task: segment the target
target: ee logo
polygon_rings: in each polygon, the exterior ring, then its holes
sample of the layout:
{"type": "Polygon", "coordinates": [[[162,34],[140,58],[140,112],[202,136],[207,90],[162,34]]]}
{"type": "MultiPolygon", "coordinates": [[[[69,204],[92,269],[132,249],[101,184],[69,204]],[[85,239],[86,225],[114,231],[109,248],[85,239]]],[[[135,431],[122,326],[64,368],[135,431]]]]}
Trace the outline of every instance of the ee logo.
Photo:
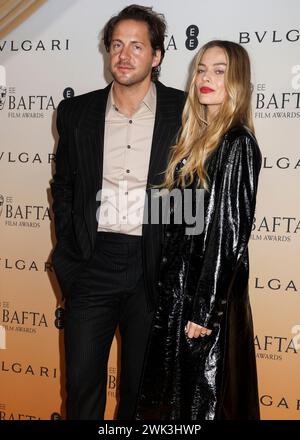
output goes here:
{"type": "Polygon", "coordinates": [[[186,30],[186,34],[187,38],[185,42],[185,45],[188,50],[195,50],[197,47],[199,43],[198,38],[197,38],[199,34],[199,30],[198,26],[194,25],[190,25],[186,30]]]}
{"type": "Polygon", "coordinates": [[[65,314],[64,308],[60,307],[58,307],[55,311],[55,319],[54,323],[56,328],[60,330],[64,328],[64,312],[65,314]]]}

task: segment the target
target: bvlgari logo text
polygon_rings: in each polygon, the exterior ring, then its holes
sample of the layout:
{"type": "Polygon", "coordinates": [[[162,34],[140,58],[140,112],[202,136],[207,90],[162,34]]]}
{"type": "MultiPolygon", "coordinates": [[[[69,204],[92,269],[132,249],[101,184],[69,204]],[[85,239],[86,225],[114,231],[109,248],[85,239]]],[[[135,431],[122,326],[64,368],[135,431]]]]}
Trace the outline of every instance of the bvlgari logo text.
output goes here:
{"type": "Polygon", "coordinates": [[[260,401],[261,405],[267,407],[271,407],[281,409],[294,409],[298,411],[300,410],[300,399],[288,399],[287,397],[283,397],[281,396],[276,398],[271,395],[265,394],[260,396],[260,401]]]}
{"type": "Polygon", "coordinates": [[[253,285],[255,289],[259,292],[266,293],[274,293],[272,292],[288,294],[289,293],[296,294],[300,292],[295,281],[293,280],[283,280],[279,278],[275,277],[271,277],[267,278],[263,277],[255,277],[253,281],[253,285]]]}
{"type": "Polygon", "coordinates": [[[13,258],[9,257],[9,258],[0,257],[0,267],[2,270],[13,271],[20,271],[28,272],[26,271],[35,272],[53,272],[53,267],[51,261],[39,261],[30,259],[20,258],[13,258]]]}
{"type": "Polygon", "coordinates": [[[282,30],[272,30],[250,31],[245,31],[239,32],[239,43],[243,44],[254,43],[262,44],[271,42],[272,43],[277,44],[285,42],[294,43],[298,42],[300,39],[300,29],[289,29],[284,31],[282,30]]]}
{"type": "Polygon", "coordinates": [[[12,362],[8,361],[0,361],[0,371],[4,373],[8,373],[21,374],[29,376],[41,377],[49,379],[55,379],[58,377],[58,373],[57,368],[50,367],[46,366],[40,366],[28,364],[22,364],[21,362],[17,361],[12,362]]]}
{"type": "Polygon", "coordinates": [[[60,40],[54,39],[46,41],[44,40],[40,40],[34,41],[29,39],[25,39],[21,41],[15,40],[0,40],[0,52],[45,52],[70,51],[70,40],[68,39],[60,40]]]}
{"type": "Polygon", "coordinates": [[[300,170],[300,158],[294,158],[285,156],[283,157],[263,157],[262,168],[267,170],[268,169],[289,170],[300,170]]]}
{"type": "Polygon", "coordinates": [[[53,153],[30,152],[22,151],[19,152],[15,151],[0,151],[0,162],[4,162],[10,164],[27,164],[31,165],[42,164],[50,164],[55,161],[56,155],[53,153]]]}

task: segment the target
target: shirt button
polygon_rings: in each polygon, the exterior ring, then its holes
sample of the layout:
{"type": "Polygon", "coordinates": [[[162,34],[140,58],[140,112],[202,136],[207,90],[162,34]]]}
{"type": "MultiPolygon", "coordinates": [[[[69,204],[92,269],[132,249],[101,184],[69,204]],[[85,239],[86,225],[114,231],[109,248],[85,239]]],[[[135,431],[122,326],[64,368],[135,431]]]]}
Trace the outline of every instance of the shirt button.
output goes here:
{"type": "Polygon", "coordinates": [[[125,220],[126,220],[126,216],[123,216],[122,219],[125,220]]]}
{"type": "Polygon", "coordinates": [[[163,257],[162,260],[163,263],[166,263],[167,261],[167,257],[163,257]]]}
{"type": "Polygon", "coordinates": [[[131,120],[129,120],[129,123],[132,124],[134,122],[131,120]]]}
{"type": "Polygon", "coordinates": [[[157,283],[160,288],[162,286],[162,282],[161,281],[157,281],[159,282],[157,283]]]}
{"type": "Polygon", "coordinates": [[[131,145],[127,145],[127,148],[130,149],[131,147],[131,145]]]}
{"type": "Polygon", "coordinates": [[[125,195],[128,195],[128,191],[127,192],[126,190],[125,195]]]}
{"type": "Polygon", "coordinates": [[[169,238],[171,235],[172,234],[168,231],[167,233],[166,231],[166,236],[169,238]]]}
{"type": "Polygon", "coordinates": [[[130,170],[128,169],[127,168],[126,173],[130,173],[130,170]]]}

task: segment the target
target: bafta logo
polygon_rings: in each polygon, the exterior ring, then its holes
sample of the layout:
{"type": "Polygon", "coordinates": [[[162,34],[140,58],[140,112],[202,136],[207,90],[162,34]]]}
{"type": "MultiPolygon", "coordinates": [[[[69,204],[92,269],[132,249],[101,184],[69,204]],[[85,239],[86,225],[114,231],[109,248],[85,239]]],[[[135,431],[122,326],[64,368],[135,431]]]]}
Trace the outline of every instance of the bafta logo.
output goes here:
{"type": "Polygon", "coordinates": [[[0,109],[1,111],[4,107],[5,102],[6,98],[7,88],[5,86],[1,85],[0,86],[0,109]]]}
{"type": "Polygon", "coordinates": [[[3,195],[0,194],[0,218],[3,210],[4,203],[4,199],[3,195]]]}
{"type": "Polygon", "coordinates": [[[4,107],[6,96],[7,91],[6,82],[6,70],[4,66],[0,65],[0,109],[1,111],[4,107]]]}

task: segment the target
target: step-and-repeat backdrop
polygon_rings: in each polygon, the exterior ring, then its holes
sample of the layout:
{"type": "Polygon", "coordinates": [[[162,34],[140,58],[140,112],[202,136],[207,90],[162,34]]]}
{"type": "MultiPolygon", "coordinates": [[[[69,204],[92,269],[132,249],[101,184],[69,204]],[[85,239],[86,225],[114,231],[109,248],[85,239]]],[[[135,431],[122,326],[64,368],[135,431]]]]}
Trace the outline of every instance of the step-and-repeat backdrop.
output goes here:
{"type": "MultiPolygon", "coordinates": [[[[64,312],[59,289],[51,264],[51,251],[55,242],[49,185],[54,168],[57,137],[55,126],[55,111],[60,100],[105,86],[110,80],[100,33],[109,18],[129,3],[123,0],[102,1],[96,0],[48,0],[11,30],[2,33],[0,43],[0,235],[0,419],[56,419],[64,417],[64,373],[63,340],[64,312]]],[[[201,44],[215,38],[232,40],[243,44],[250,54],[253,66],[253,112],[257,135],[263,156],[257,208],[250,245],[251,259],[250,290],[254,319],[262,419],[300,419],[299,349],[300,345],[300,282],[299,259],[300,244],[299,185],[300,159],[299,151],[300,117],[300,4],[298,0],[254,0],[250,2],[234,0],[208,2],[203,0],[152,0],[139,2],[165,14],[168,24],[166,39],[166,56],[163,63],[161,81],[171,86],[186,89],[192,60],[201,44]]],[[[111,354],[109,367],[107,419],[113,417],[118,391],[119,351],[116,337],[111,354]]]]}

